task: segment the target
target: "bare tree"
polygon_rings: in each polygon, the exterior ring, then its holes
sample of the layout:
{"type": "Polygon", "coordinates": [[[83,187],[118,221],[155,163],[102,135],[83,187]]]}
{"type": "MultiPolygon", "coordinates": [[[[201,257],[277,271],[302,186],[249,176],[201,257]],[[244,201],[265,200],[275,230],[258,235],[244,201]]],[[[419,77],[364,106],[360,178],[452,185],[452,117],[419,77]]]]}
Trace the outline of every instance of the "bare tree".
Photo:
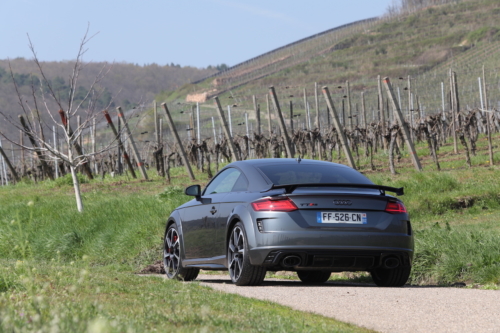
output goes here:
{"type": "Polygon", "coordinates": [[[95,35],[89,36],[89,26],[80,42],[76,59],[68,78],[69,92],[66,96],[61,96],[46,75],[35,51],[35,48],[28,34],[29,46],[40,77],[32,76],[31,96],[27,97],[22,95],[17,86],[11,68],[11,74],[17,95],[19,104],[24,114],[19,116],[20,123],[11,117],[0,111],[2,115],[11,125],[16,127],[24,133],[30,140],[31,146],[16,142],[0,131],[1,135],[11,142],[23,148],[36,153],[44,171],[53,179],[52,172],[49,167],[47,161],[62,160],[68,165],[71,172],[78,212],[83,212],[83,205],[80,188],[80,184],[77,174],[77,168],[81,167],[89,178],[93,177],[89,164],[91,156],[101,153],[113,147],[116,143],[115,141],[95,152],[84,151],[80,145],[82,134],[89,131],[97,117],[103,117],[102,113],[97,110],[97,101],[104,90],[99,84],[109,71],[110,67],[103,67],[95,77],[83,96],[78,89],[79,76],[85,65],[83,57],[87,50],[87,44],[95,35]],[[58,133],[62,132],[65,145],[58,147],[57,142],[49,140],[44,133],[51,132],[54,127],[59,128],[58,133]],[[78,114],[81,118],[74,130],[71,124],[75,125],[74,119],[78,114]],[[52,124],[47,123],[44,119],[50,119],[52,124]],[[41,117],[42,112],[47,117],[41,117]],[[77,93],[81,94],[77,99],[77,93]]]}

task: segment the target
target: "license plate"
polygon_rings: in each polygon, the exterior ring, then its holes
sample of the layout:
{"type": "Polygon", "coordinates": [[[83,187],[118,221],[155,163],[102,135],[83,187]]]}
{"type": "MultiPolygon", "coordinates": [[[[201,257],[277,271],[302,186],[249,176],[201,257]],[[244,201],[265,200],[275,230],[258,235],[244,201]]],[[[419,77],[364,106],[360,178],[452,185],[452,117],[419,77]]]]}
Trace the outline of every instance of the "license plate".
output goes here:
{"type": "Polygon", "coordinates": [[[367,213],[342,212],[317,212],[317,223],[337,223],[358,224],[367,224],[367,213]]]}

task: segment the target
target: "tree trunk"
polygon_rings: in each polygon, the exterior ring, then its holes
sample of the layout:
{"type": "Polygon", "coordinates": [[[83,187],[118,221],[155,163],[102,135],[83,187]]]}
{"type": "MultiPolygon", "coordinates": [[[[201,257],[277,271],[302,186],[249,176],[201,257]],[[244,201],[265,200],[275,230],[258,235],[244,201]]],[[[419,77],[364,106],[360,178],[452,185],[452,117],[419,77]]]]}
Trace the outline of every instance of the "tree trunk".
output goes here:
{"type": "Polygon", "coordinates": [[[73,165],[70,164],[70,168],[72,177],[75,194],[76,201],[77,205],[77,208],[80,213],[83,212],[83,204],[81,196],[80,188],[78,179],[76,169],[73,165]]]}

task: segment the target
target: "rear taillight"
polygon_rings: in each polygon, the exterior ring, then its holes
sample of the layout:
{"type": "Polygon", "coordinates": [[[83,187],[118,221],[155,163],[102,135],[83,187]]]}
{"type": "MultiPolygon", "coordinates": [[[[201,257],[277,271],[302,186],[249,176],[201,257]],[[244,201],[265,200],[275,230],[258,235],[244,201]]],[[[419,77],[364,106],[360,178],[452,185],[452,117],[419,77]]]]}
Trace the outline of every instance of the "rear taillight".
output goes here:
{"type": "Polygon", "coordinates": [[[386,206],[385,211],[389,213],[395,214],[402,213],[407,213],[407,212],[406,208],[402,202],[393,202],[389,201],[386,206]]]}
{"type": "Polygon", "coordinates": [[[288,212],[298,210],[298,208],[293,201],[288,198],[273,199],[269,198],[266,198],[250,203],[255,211],[275,211],[288,212]]]}

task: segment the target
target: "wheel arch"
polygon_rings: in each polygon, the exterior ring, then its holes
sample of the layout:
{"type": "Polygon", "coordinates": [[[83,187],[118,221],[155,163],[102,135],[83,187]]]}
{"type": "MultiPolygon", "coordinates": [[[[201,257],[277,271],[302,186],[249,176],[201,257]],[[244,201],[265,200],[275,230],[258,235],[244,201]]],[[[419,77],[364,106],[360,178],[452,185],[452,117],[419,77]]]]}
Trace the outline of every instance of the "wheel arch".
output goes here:
{"type": "Polygon", "coordinates": [[[239,205],[234,208],[232,213],[228,219],[226,230],[225,243],[226,248],[227,248],[230,236],[230,233],[234,227],[236,223],[241,222],[244,226],[248,244],[250,248],[254,247],[256,246],[255,229],[255,225],[253,222],[252,216],[246,207],[242,205],[239,205]]]}
{"type": "Polygon", "coordinates": [[[181,221],[179,212],[176,209],[168,218],[166,223],[165,230],[162,242],[164,243],[169,227],[175,224],[176,226],[181,245],[180,247],[180,251],[181,259],[183,260],[185,259],[184,244],[184,240],[181,221]]]}

